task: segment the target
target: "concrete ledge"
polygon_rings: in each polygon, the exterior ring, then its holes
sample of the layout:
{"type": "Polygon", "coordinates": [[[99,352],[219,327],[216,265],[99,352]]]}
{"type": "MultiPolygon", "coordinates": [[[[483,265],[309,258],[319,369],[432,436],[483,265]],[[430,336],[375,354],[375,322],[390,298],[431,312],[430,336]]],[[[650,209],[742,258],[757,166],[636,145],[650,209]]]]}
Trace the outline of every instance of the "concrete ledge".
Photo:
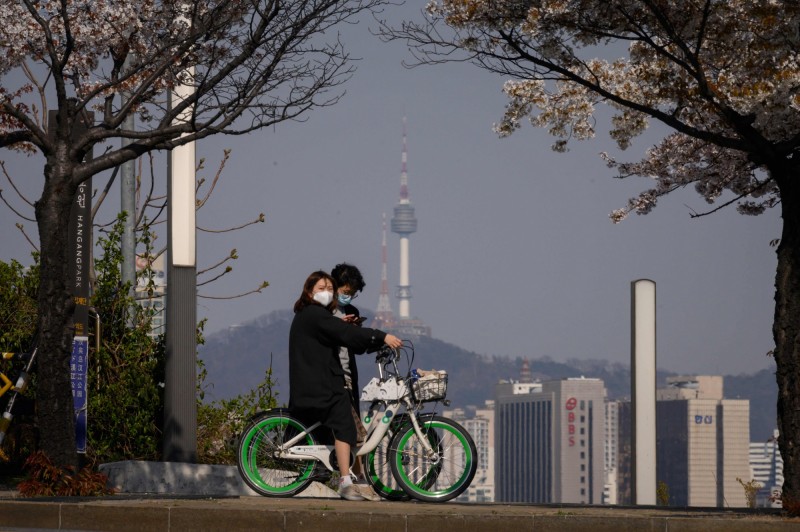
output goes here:
{"type": "Polygon", "coordinates": [[[339,499],[234,497],[219,499],[203,499],[117,496],[96,499],[0,500],[1,529],[30,528],[61,530],[79,530],[150,531],[221,530],[230,531],[263,529],[280,532],[307,530],[379,530],[383,532],[450,532],[454,530],[461,532],[571,532],[575,531],[606,532],[647,531],[660,532],[768,532],[800,529],[800,520],[781,517],[778,513],[738,511],[643,508],[584,507],[565,505],[539,506],[492,504],[435,504],[404,502],[352,502],[339,499]]]}
{"type": "Polygon", "coordinates": [[[800,531],[800,519],[784,518],[778,510],[737,510],[681,508],[556,505],[492,504],[345,501],[326,486],[315,483],[300,496],[292,498],[256,497],[240,478],[236,467],[229,466],[127,461],[100,466],[120,494],[111,497],[29,499],[0,497],[0,530],[36,529],[86,531],[90,530],[168,532],[266,529],[277,532],[329,530],[379,530],[383,532],[485,532],[607,532],[645,531],[654,532],[757,532],[800,531]]]}
{"type": "MultiPolygon", "coordinates": [[[[170,462],[123,461],[99,465],[99,469],[110,478],[108,484],[120,493],[127,494],[161,494],[218,497],[231,496],[259,496],[240,477],[237,466],[180,463],[170,462]]],[[[296,497],[338,497],[337,493],[321,483],[314,482],[296,497]]]]}

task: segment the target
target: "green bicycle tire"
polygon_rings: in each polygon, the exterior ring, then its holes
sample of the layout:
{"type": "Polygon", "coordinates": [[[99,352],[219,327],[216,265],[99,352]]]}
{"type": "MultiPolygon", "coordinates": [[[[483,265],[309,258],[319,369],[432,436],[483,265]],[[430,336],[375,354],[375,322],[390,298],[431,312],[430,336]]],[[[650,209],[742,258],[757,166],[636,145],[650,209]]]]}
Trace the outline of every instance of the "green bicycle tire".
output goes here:
{"type": "MultiPolygon", "coordinates": [[[[287,460],[274,457],[274,452],[283,443],[307,429],[301,422],[284,412],[269,412],[253,420],[245,429],[240,440],[237,456],[237,464],[240,475],[248,486],[261,495],[273,497],[290,497],[304,490],[312,483],[316,460],[287,460]]],[[[312,434],[307,434],[299,444],[306,445],[316,445],[312,434]]]]}
{"type": "MultiPolygon", "coordinates": [[[[402,413],[393,419],[389,430],[377,448],[366,455],[366,476],[374,491],[387,500],[396,501],[405,501],[411,498],[395,481],[389,458],[392,454],[390,443],[398,430],[405,425],[412,426],[408,413],[402,413]]],[[[433,417],[432,413],[418,414],[419,421],[433,417]]],[[[436,447],[435,433],[432,432],[428,437],[434,439],[430,442],[436,447]]],[[[431,477],[430,482],[435,481],[435,477],[431,477]]]]}
{"type": "Polygon", "coordinates": [[[410,497],[427,502],[443,502],[453,499],[465,491],[472,481],[477,469],[477,450],[473,440],[467,431],[459,424],[449,419],[439,416],[429,416],[419,421],[423,432],[438,456],[438,461],[432,460],[424,454],[424,446],[417,436],[413,426],[407,425],[396,432],[390,444],[392,454],[390,464],[395,481],[410,497]]]}

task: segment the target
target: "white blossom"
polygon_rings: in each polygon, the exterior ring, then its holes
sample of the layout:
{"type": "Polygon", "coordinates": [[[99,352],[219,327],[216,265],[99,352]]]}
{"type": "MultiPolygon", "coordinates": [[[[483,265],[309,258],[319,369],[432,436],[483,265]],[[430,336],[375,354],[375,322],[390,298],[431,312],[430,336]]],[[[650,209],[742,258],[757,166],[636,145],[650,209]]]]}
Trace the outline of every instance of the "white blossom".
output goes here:
{"type": "MultiPolygon", "coordinates": [[[[509,100],[501,121],[493,127],[501,137],[513,134],[525,120],[557,137],[552,149],[565,152],[570,141],[594,137],[594,115],[597,105],[604,102],[616,110],[609,133],[621,149],[629,147],[632,139],[645,131],[651,119],[662,120],[675,131],[637,163],[621,163],[606,159],[624,177],[638,175],[652,178],[655,185],[610,215],[616,223],[632,212],[643,214],[651,211],[659,197],[676,188],[691,185],[710,204],[721,201],[726,192],[735,194],[740,212],[754,215],[780,202],[770,169],[759,151],[768,147],[797,162],[800,150],[800,3],[768,0],[733,0],[702,2],[650,2],[631,0],[435,0],[428,3],[427,12],[433,21],[443,20],[462,40],[470,39],[473,62],[511,78],[502,87],[509,100]],[[629,43],[626,57],[612,60],[596,57],[602,45],[614,42],[629,43]]],[[[404,33],[426,57],[443,58],[453,53],[439,40],[427,49],[424,30],[418,27],[404,33]]]]}

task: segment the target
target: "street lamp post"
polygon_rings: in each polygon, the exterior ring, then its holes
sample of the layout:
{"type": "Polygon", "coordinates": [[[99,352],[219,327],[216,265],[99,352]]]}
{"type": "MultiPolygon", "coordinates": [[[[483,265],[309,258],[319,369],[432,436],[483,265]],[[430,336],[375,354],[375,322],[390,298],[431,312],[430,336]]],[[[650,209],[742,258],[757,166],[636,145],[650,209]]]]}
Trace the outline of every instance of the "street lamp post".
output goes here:
{"type": "MultiPolygon", "coordinates": [[[[168,165],[168,250],[169,264],[167,273],[165,399],[163,461],[194,463],[197,459],[196,368],[196,247],[195,194],[195,148],[193,142],[171,150],[168,165]]],[[[191,96],[193,89],[190,85],[180,85],[171,93],[170,102],[173,106],[191,96]]],[[[191,106],[178,120],[191,120],[191,106]]],[[[189,77],[194,77],[192,68],[189,77]]]]}

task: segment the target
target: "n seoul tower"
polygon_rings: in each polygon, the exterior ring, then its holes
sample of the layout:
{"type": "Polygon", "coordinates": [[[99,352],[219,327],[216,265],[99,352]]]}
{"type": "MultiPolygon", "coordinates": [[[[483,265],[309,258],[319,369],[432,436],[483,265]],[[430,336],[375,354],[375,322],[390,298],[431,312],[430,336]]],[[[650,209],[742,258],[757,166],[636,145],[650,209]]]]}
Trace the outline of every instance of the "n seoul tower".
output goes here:
{"type": "Polygon", "coordinates": [[[399,235],[400,239],[400,261],[399,282],[396,293],[399,309],[398,316],[400,320],[410,320],[410,307],[411,291],[409,281],[409,236],[417,230],[417,221],[414,210],[410,203],[408,192],[407,159],[406,128],[406,119],[404,115],[403,120],[402,141],[403,139],[402,155],[400,198],[399,202],[394,208],[394,215],[391,221],[391,231],[399,235]]]}

